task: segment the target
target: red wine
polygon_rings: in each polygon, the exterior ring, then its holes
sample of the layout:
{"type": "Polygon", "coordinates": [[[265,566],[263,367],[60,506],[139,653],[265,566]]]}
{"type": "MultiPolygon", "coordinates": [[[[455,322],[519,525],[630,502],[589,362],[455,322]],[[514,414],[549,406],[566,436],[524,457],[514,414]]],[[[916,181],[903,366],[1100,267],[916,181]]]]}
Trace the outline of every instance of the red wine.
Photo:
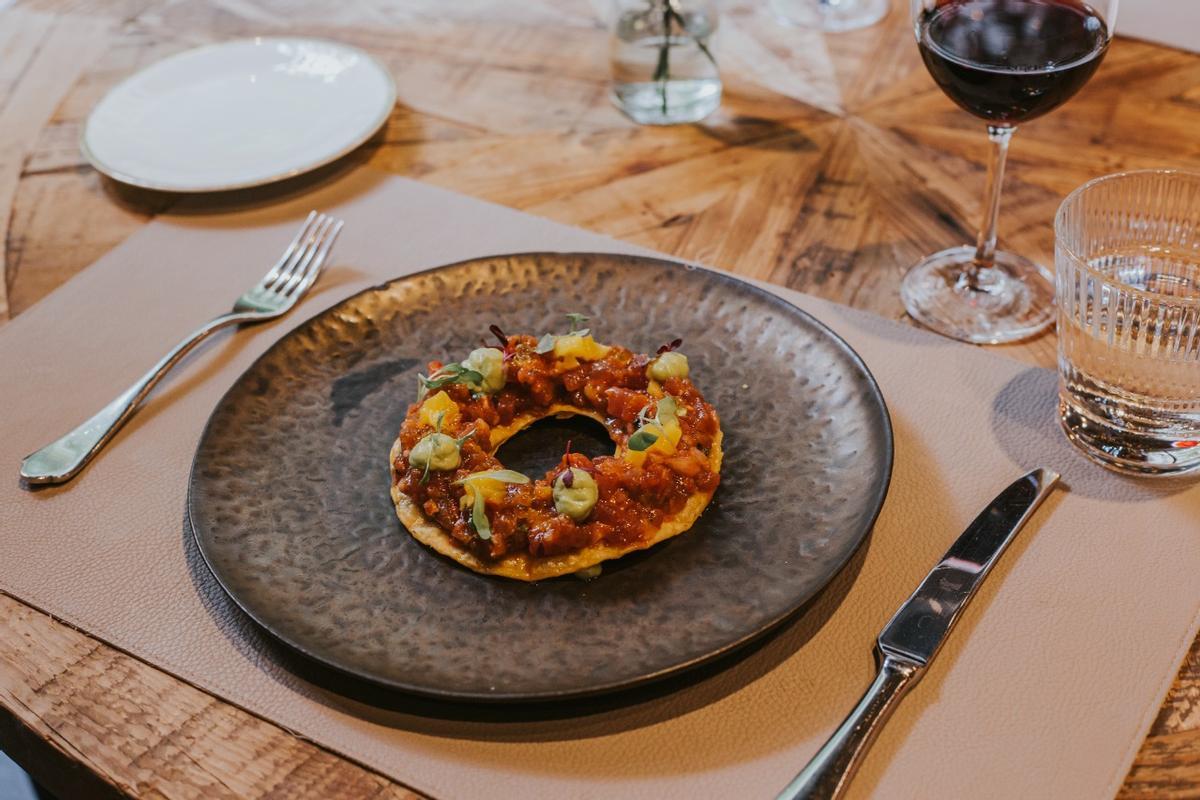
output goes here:
{"type": "Polygon", "coordinates": [[[1072,97],[1094,73],[1107,50],[1107,25],[1099,13],[1080,0],[939,0],[938,5],[919,19],[919,48],[926,66],[943,91],[960,106],[975,115],[996,124],[1015,124],[1043,115],[1072,97]]]}

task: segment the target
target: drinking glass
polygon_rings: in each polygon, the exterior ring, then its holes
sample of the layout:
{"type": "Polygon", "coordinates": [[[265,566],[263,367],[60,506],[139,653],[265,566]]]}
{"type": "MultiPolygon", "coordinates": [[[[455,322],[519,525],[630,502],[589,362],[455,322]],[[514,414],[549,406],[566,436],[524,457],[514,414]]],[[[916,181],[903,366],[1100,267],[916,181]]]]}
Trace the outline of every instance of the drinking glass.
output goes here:
{"type": "Polygon", "coordinates": [[[996,249],[1000,194],[1009,143],[1018,124],[1041,116],[1072,97],[1094,73],[1108,48],[1118,0],[958,0],[911,0],[912,21],[924,63],[942,90],[961,107],[985,121],[992,149],[987,181],[986,210],[975,246],[958,246],[930,255],[909,270],[901,285],[901,298],[909,314],[923,325],[958,340],[982,344],[996,344],[1026,338],[1046,328],[1053,319],[1054,282],[1049,270],[1024,257],[996,249]]]}
{"type": "Polygon", "coordinates": [[[874,25],[885,17],[890,5],[890,0],[771,0],[770,5],[776,17],[785,24],[803,27],[816,27],[828,32],[841,32],[860,29],[874,25]]]}
{"type": "Polygon", "coordinates": [[[1055,219],[1060,385],[1060,421],[1069,439],[1096,461],[1119,470],[1147,474],[1170,474],[1200,467],[1200,174],[1169,170],[1151,170],[1112,175],[1089,182],[1066,197],[1055,219]]]}

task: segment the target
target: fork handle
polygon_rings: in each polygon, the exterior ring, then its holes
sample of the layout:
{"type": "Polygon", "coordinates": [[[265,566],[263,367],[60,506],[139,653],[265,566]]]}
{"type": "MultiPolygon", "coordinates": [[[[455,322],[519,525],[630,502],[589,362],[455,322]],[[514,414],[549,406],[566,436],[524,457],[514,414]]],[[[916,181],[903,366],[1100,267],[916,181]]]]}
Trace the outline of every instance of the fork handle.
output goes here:
{"type": "Polygon", "coordinates": [[[258,315],[250,313],[229,313],[211,320],[184,339],[159,360],[150,370],[93,416],[65,435],[28,456],[22,462],[20,476],[32,484],[53,484],[67,482],[81,470],[133,414],[141,402],[168,371],[201,342],[220,329],[239,322],[254,320],[258,315]]]}

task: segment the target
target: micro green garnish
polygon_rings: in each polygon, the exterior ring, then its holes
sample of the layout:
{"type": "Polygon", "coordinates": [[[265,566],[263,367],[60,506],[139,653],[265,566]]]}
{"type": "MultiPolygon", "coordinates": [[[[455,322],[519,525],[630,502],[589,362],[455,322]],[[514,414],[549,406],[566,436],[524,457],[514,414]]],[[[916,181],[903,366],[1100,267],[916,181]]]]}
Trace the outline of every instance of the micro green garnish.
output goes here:
{"type": "Polygon", "coordinates": [[[628,441],[629,450],[641,452],[647,449],[655,443],[659,438],[657,434],[645,428],[642,428],[632,435],[628,441]]]}
{"type": "Polygon", "coordinates": [[[489,331],[501,342],[502,348],[507,348],[508,342],[508,337],[497,324],[493,324],[489,326],[489,331]]]}
{"type": "Polygon", "coordinates": [[[649,428],[656,427],[661,431],[665,432],[665,422],[667,418],[677,417],[678,403],[672,396],[667,395],[658,401],[654,418],[650,418],[648,414],[649,404],[638,413],[639,430],[632,435],[628,441],[629,450],[641,452],[647,449],[651,446],[661,437],[649,428]]]}
{"type": "Polygon", "coordinates": [[[656,412],[656,421],[661,425],[665,417],[677,417],[678,405],[674,397],[666,395],[658,401],[656,412]]]}
{"type": "Polygon", "coordinates": [[[586,336],[590,331],[582,326],[589,321],[589,316],[573,312],[565,315],[570,323],[570,329],[567,335],[575,335],[586,336]]]}
{"type": "MultiPolygon", "coordinates": [[[[587,315],[573,312],[565,314],[570,324],[567,336],[578,336],[582,337],[590,335],[590,329],[582,326],[590,319],[587,315]]],[[[545,334],[539,340],[534,352],[544,354],[553,351],[558,336],[551,334],[545,334]]]]}
{"type": "Polygon", "coordinates": [[[486,515],[486,510],[484,498],[482,493],[478,491],[473,491],[473,502],[471,522],[479,537],[484,540],[491,540],[491,534],[490,523],[486,515]]]}
{"type": "Polygon", "coordinates": [[[492,470],[471,474],[453,483],[470,487],[473,497],[473,502],[471,522],[480,538],[484,540],[491,540],[490,524],[487,518],[483,493],[471,484],[479,480],[489,479],[512,484],[529,484],[529,477],[512,470],[492,470]]]}
{"type": "Polygon", "coordinates": [[[656,352],[657,355],[661,355],[667,352],[673,351],[679,348],[682,344],[682,338],[677,338],[666,344],[660,346],[656,352]]]}
{"type": "Polygon", "coordinates": [[[418,375],[419,386],[418,395],[418,401],[422,400],[429,391],[439,389],[445,385],[458,383],[468,385],[482,386],[483,375],[477,371],[469,369],[458,363],[452,363],[441,368],[428,377],[418,375]]]}

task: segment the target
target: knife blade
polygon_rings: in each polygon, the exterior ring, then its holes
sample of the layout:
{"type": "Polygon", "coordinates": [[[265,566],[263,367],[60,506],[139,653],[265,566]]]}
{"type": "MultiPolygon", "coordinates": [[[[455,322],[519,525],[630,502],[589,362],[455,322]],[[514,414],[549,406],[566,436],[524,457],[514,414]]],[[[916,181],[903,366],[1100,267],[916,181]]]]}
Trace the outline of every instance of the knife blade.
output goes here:
{"type": "Polygon", "coordinates": [[[1042,467],[1019,478],[998,495],[963,532],[938,563],[883,628],[876,641],[877,675],[864,697],[801,773],[778,795],[778,800],[809,800],[838,797],[843,792],[879,730],[904,694],[915,685],[946,639],[964,609],[1009,544],[1053,488],[1060,476],[1053,471],[1042,467]]]}

